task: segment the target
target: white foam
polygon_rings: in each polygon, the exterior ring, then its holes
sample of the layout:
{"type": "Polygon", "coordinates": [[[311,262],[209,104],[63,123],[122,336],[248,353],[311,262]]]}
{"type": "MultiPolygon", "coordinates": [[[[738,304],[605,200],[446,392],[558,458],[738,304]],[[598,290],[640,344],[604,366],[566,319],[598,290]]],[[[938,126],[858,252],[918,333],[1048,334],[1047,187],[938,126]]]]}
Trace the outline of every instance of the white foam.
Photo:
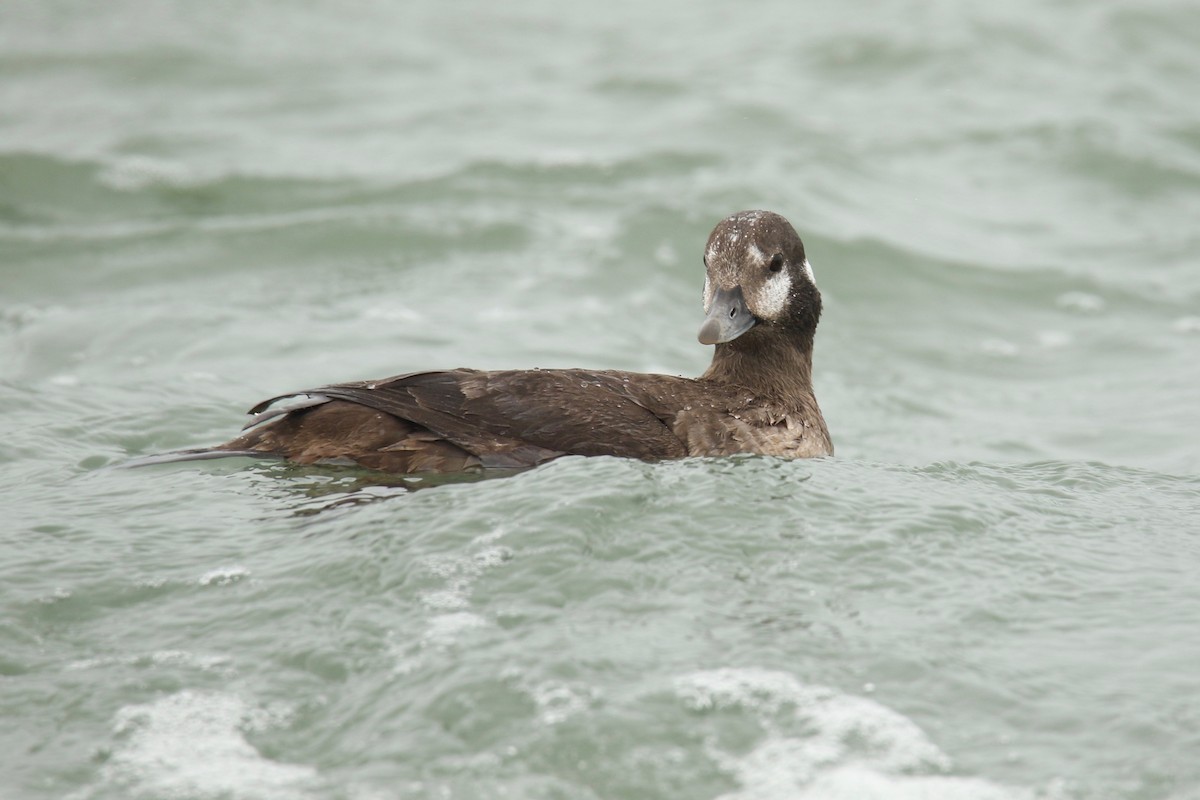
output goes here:
{"type": "Polygon", "coordinates": [[[72,597],[72,592],[64,587],[56,587],[52,592],[47,595],[38,598],[38,602],[45,604],[53,604],[72,597]]]}
{"type": "Polygon", "coordinates": [[[181,667],[232,674],[234,669],[232,660],[228,656],[205,654],[198,654],[181,650],[163,650],[148,653],[98,657],[73,661],[64,666],[64,670],[72,671],[105,668],[112,666],[135,667],[181,667]]]}
{"type": "Polygon", "coordinates": [[[451,610],[460,610],[469,606],[470,600],[464,592],[451,589],[445,589],[420,593],[419,597],[423,605],[432,610],[442,611],[451,610]]]}
{"type": "Polygon", "coordinates": [[[493,544],[505,536],[508,532],[505,527],[500,526],[490,531],[476,536],[471,542],[472,545],[489,545],[493,544]]]}
{"type": "Polygon", "coordinates": [[[513,557],[513,553],[509,548],[500,546],[495,546],[482,549],[473,555],[472,559],[477,569],[479,574],[486,570],[503,564],[508,561],[513,557]]]}
{"type": "Polygon", "coordinates": [[[799,800],[1033,800],[1032,792],[1003,787],[980,779],[942,775],[930,776],[886,775],[862,766],[844,766],[826,773],[818,778],[799,795],[792,795],[799,800]]]}
{"type": "Polygon", "coordinates": [[[424,559],[422,565],[427,572],[446,581],[445,589],[427,593],[432,596],[436,592],[450,592],[465,598],[469,597],[474,583],[485,572],[510,560],[513,556],[511,549],[503,546],[493,545],[480,548],[469,556],[455,555],[440,555],[424,559]]]}
{"type": "Polygon", "coordinates": [[[687,706],[697,711],[741,709],[755,717],[763,734],[750,750],[725,751],[713,737],[706,742],[709,757],[740,784],[739,790],[722,796],[722,800],[869,800],[876,798],[911,800],[1013,800],[1031,797],[1030,793],[1006,788],[984,780],[938,774],[949,768],[949,758],[908,718],[870,699],[843,694],[825,687],[805,685],[788,673],[752,668],[715,670],[691,674],[675,682],[676,693],[687,706]]]}
{"type": "Polygon", "coordinates": [[[436,615],[430,619],[427,629],[422,641],[423,644],[439,648],[445,648],[454,644],[465,632],[485,627],[489,624],[485,618],[475,613],[463,611],[436,615]]]}
{"type": "Polygon", "coordinates": [[[212,569],[200,576],[198,583],[203,586],[214,585],[223,585],[235,582],[250,575],[250,571],[245,567],[238,565],[231,565],[212,569]]]}
{"type": "Polygon", "coordinates": [[[502,528],[477,537],[471,544],[484,545],[471,554],[440,554],[422,559],[421,565],[425,572],[443,580],[445,585],[421,592],[419,596],[422,605],[433,614],[427,619],[425,631],[415,643],[394,644],[389,648],[395,660],[394,674],[407,674],[426,663],[429,657],[454,646],[462,636],[470,631],[486,627],[491,624],[487,618],[469,610],[474,583],[484,573],[511,560],[514,554],[510,548],[493,544],[506,533],[502,528]]]}
{"type": "Polygon", "coordinates": [[[114,726],[118,741],[100,776],[107,783],[123,790],[124,796],[164,798],[179,797],[221,798],[295,798],[304,795],[317,776],[312,766],[281,763],[265,758],[246,740],[245,732],[261,729],[272,721],[269,713],[251,708],[235,695],[186,690],[146,704],[126,706],[117,713],[114,726]]]}
{"type": "Polygon", "coordinates": [[[571,684],[559,681],[547,681],[527,689],[538,708],[539,720],[544,724],[550,726],[558,724],[580,712],[590,708],[600,695],[594,688],[585,685],[571,684]]]}

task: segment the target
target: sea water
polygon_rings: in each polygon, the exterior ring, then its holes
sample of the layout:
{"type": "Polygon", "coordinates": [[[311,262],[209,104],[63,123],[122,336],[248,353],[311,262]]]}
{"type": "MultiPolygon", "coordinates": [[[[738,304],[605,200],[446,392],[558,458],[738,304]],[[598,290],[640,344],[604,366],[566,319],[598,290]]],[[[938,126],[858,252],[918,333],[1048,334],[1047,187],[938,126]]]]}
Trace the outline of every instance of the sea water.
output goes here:
{"type": "Polygon", "coordinates": [[[904,2],[864,5],[765,3],[237,3],[5,0],[0,22],[0,798],[347,798],[1131,799],[1200,798],[1200,102],[1200,9],[1186,2],[904,2]],[[422,369],[578,366],[699,375],[710,353],[698,343],[703,241],[717,220],[744,207],[778,210],[800,230],[825,301],[813,374],[838,455],[802,463],[747,456],[656,464],[576,457],[496,480],[405,481],[364,471],[231,460],[120,469],[131,458],[231,439],[253,402],[285,391],[422,369]]]}

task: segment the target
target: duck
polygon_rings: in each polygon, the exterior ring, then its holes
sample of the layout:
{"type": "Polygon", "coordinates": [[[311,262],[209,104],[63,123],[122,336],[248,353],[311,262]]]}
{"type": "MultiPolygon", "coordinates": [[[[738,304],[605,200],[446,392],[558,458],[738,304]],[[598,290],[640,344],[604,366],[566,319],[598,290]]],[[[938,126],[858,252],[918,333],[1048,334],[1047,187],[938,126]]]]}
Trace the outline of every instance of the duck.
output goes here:
{"type": "Polygon", "coordinates": [[[282,459],[301,464],[346,464],[389,473],[444,473],[531,468],[564,456],[610,456],[648,461],[747,454],[792,458],[830,457],[835,450],[812,386],[813,346],[823,303],[800,236],[784,216],[768,211],[747,209],[724,218],[712,230],[704,250],[703,321],[696,336],[701,344],[714,347],[711,365],[697,378],[609,370],[539,369],[487,371],[465,368],[407,373],[381,379],[333,384],[275,396],[256,404],[241,435],[214,447],[175,453],[179,459],[236,456],[282,459]]]}

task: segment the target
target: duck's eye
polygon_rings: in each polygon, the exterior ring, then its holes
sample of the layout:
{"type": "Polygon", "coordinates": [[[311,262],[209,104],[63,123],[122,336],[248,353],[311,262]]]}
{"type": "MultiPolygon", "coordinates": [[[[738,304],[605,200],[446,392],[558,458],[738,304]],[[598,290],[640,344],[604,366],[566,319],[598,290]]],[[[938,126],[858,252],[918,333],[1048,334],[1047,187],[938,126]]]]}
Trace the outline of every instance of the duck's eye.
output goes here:
{"type": "Polygon", "coordinates": [[[784,259],[781,253],[776,253],[771,259],[768,266],[769,270],[774,273],[778,273],[782,270],[784,263],[784,259]]]}

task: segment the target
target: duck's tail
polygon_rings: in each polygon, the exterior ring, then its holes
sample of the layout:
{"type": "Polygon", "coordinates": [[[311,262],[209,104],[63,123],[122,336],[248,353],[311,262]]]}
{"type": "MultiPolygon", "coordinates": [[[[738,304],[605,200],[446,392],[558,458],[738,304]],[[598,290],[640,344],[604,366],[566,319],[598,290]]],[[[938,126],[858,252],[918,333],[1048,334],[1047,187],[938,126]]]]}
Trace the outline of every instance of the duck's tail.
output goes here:
{"type": "Polygon", "coordinates": [[[282,456],[267,452],[248,450],[232,450],[213,448],[198,448],[180,450],[134,458],[113,466],[121,468],[132,468],[180,462],[207,460],[234,457],[245,457],[263,460],[280,460],[282,456]]]}

